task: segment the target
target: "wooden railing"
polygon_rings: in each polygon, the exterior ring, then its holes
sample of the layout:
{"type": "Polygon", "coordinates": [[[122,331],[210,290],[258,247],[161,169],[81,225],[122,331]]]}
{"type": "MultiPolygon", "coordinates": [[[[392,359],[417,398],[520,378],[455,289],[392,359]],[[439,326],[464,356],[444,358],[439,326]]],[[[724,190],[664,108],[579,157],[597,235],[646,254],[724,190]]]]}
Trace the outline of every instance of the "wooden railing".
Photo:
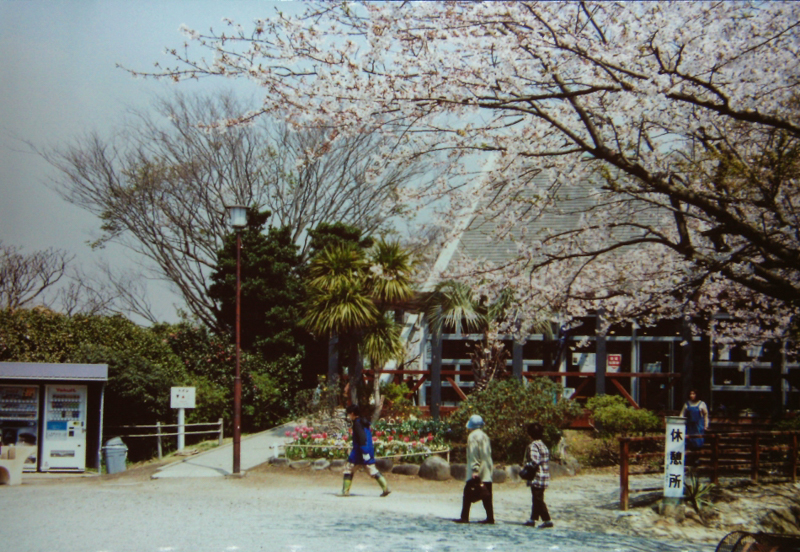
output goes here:
{"type": "MultiPolygon", "coordinates": [[[[608,372],[603,375],[635,409],[639,409],[639,405],[621,383],[621,381],[634,379],[651,380],[662,380],[667,387],[672,387],[681,377],[681,373],[612,372],[608,372]]],[[[585,398],[580,394],[597,378],[597,374],[592,372],[568,371],[522,371],[521,376],[528,379],[539,377],[548,377],[552,379],[565,378],[578,378],[581,382],[569,398],[585,398]]],[[[412,398],[431,377],[431,370],[392,369],[382,370],[381,374],[388,374],[394,377],[396,383],[403,382],[409,384],[408,398],[412,398]]],[[[461,400],[466,400],[469,387],[461,385],[456,381],[456,377],[469,379],[474,377],[473,371],[468,369],[453,370],[449,369],[441,369],[442,380],[450,386],[461,400]]],[[[368,386],[375,376],[373,370],[364,370],[361,375],[368,386]]],[[[443,412],[447,411],[449,407],[441,406],[443,412]]]]}
{"type": "MultiPolygon", "coordinates": [[[[692,467],[698,475],[707,475],[713,483],[718,483],[721,475],[747,475],[754,481],[758,481],[759,475],[769,469],[774,473],[784,471],[793,484],[797,482],[798,462],[798,439],[800,431],[761,431],[755,432],[721,433],[706,433],[703,437],[706,442],[700,450],[686,450],[684,464],[692,467]]],[[[638,460],[664,457],[664,436],[646,436],[642,437],[620,437],[620,509],[627,510],[629,505],[629,481],[631,456],[638,460]],[[659,451],[631,452],[632,443],[652,443],[659,446],[659,451]]],[[[640,473],[663,473],[663,463],[659,470],[646,470],[640,473]]],[[[687,439],[697,436],[687,435],[687,439]]]]}
{"type": "Polygon", "coordinates": [[[180,435],[199,435],[218,434],[218,445],[222,445],[224,436],[223,431],[223,420],[221,417],[217,422],[197,423],[184,424],[184,428],[207,426],[215,426],[211,429],[198,431],[171,432],[167,433],[162,432],[162,429],[172,428],[179,429],[179,424],[162,424],[158,422],[154,425],[133,425],[119,426],[104,428],[104,433],[108,434],[111,430],[115,430],[113,434],[120,437],[133,438],[157,438],[157,444],[158,458],[162,460],[162,438],[167,437],[172,437],[180,435]],[[116,430],[139,430],[154,429],[154,432],[139,434],[122,433],[116,430]]]}

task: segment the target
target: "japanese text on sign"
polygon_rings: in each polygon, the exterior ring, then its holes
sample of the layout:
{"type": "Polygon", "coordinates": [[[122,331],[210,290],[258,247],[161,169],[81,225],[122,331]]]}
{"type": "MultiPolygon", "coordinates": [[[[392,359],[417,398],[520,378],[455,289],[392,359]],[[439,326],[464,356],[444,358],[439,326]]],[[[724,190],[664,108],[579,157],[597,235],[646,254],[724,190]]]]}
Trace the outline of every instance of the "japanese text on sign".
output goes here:
{"type": "Polygon", "coordinates": [[[671,498],[682,498],[684,489],[685,427],[685,418],[669,416],[666,420],[665,447],[665,466],[664,497],[671,498]]]}

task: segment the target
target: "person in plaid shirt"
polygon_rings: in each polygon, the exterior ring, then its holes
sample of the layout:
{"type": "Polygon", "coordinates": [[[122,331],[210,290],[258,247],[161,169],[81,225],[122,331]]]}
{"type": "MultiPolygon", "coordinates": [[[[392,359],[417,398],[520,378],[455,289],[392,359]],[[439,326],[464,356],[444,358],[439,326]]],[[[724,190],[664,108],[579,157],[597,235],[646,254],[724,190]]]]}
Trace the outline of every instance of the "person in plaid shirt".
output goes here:
{"type": "Polygon", "coordinates": [[[532,499],[531,519],[524,525],[535,526],[540,516],[543,523],[537,527],[541,529],[554,527],[544,498],[544,494],[550,480],[549,467],[549,450],[542,440],[543,434],[543,426],[538,423],[531,423],[526,428],[529,436],[533,439],[528,448],[526,457],[527,462],[539,466],[536,478],[526,483],[531,487],[532,499]]]}

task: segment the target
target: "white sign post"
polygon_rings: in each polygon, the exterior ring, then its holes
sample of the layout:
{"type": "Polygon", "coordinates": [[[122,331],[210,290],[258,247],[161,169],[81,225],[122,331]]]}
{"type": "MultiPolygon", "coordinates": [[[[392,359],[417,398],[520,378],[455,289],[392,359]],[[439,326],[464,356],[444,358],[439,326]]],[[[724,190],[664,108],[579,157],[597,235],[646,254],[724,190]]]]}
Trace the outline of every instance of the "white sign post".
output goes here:
{"type": "Polygon", "coordinates": [[[686,417],[667,416],[666,421],[665,452],[665,465],[664,498],[674,503],[680,502],[684,495],[684,478],[686,417]]]}
{"type": "Polygon", "coordinates": [[[178,408],[178,452],[183,451],[185,443],[185,408],[195,408],[195,387],[171,387],[171,408],[178,408]]]}

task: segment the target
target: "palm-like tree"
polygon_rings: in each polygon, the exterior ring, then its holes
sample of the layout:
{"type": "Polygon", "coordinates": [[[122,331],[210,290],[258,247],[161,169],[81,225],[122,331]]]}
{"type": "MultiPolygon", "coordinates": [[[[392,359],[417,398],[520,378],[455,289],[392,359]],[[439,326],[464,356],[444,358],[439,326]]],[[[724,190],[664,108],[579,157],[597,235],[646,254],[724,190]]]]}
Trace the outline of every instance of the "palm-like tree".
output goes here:
{"type": "MultiPolygon", "coordinates": [[[[310,264],[308,284],[309,298],[305,306],[306,314],[300,323],[315,335],[338,336],[339,351],[349,364],[352,383],[360,381],[361,363],[359,352],[368,359],[375,373],[374,392],[377,414],[380,410],[379,374],[382,368],[389,360],[403,360],[404,347],[400,339],[400,325],[389,313],[397,304],[412,298],[411,272],[414,266],[410,256],[397,242],[379,241],[367,252],[352,245],[336,245],[325,248],[310,264]]],[[[351,402],[358,403],[357,384],[350,388],[351,402]]]]}
{"type": "MultiPolygon", "coordinates": [[[[438,284],[426,302],[426,314],[432,331],[441,332],[445,328],[450,328],[456,333],[480,333],[483,337],[482,341],[474,346],[469,355],[472,360],[472,367],[475,380],[474,392],[479,392],[485,389],[494,378],[505,370],[505,364],[510,355],[501,341],[491,337],[497,325],[514,305],[514,296],[512,290],[504,289],[493,302],[485,296],[477,295],[469,285],[458,281],[448,280],[438,284]]],[[[534,323],[534,330],[548,334],[552,331],[549,322],[543,321],[534,323]]]]}

